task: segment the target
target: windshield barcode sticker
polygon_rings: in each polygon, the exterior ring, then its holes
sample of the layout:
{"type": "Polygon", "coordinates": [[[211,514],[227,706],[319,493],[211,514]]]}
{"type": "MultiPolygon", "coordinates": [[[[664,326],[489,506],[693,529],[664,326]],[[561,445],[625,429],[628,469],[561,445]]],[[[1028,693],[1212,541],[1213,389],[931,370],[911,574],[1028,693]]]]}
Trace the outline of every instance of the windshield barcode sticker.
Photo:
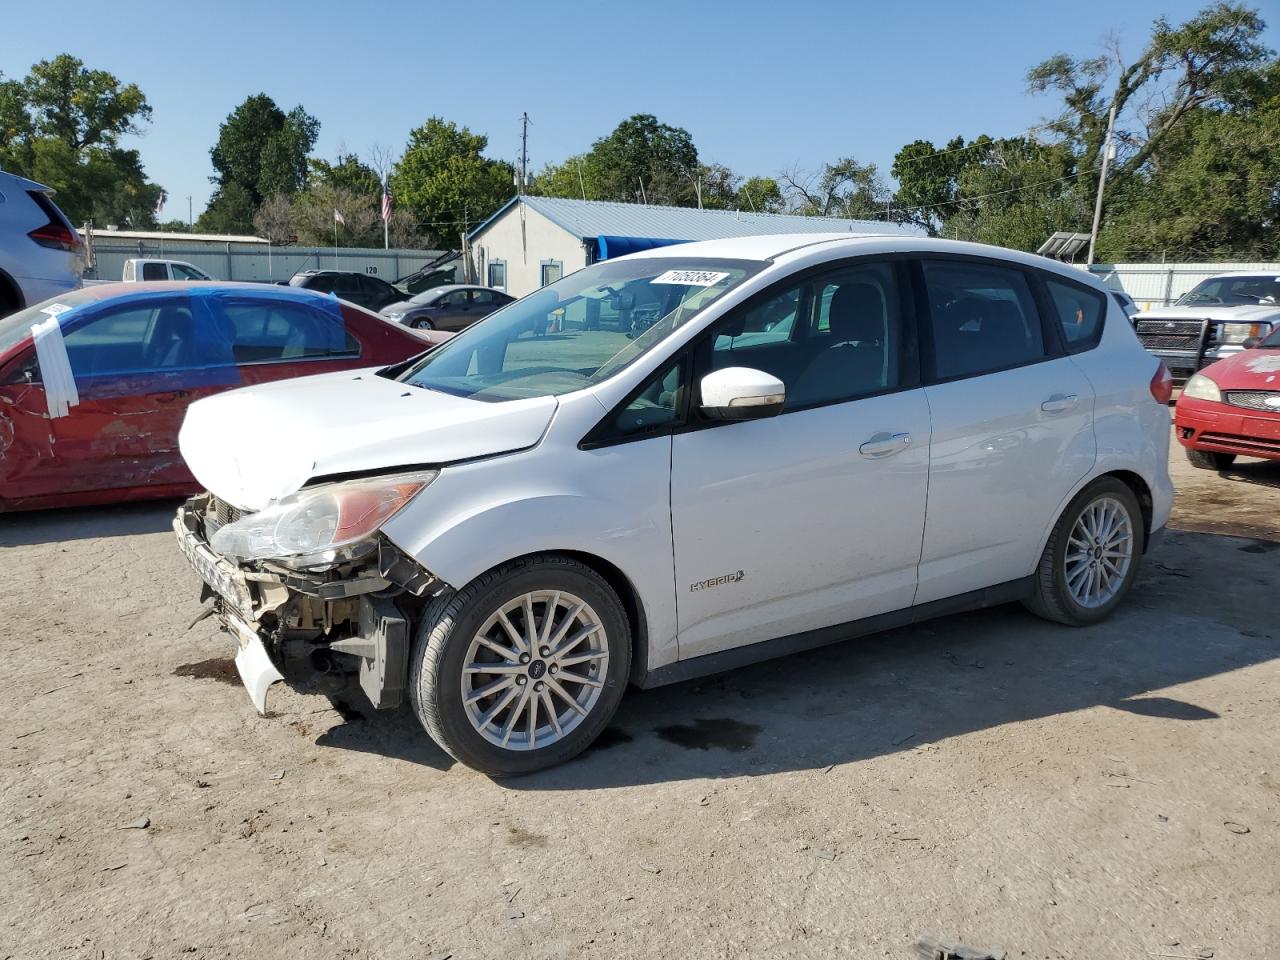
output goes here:
{"type": "Polygon", "coordinates": [[[664,284],[698,286],[710,286],[715,285],[730,275],[726,272],[719,272],[695,270],[670,270],[651,280],[650,284],[664,284]]]}

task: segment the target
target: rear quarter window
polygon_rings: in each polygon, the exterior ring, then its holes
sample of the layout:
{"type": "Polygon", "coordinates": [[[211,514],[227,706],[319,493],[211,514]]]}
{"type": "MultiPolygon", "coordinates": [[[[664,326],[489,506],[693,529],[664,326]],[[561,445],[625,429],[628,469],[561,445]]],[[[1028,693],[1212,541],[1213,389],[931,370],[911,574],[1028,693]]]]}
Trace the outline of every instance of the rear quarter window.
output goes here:
{"type": "Polygon", "coordinates": [[[1096,347],[1101,338],[1107,306],[1106,297],[1100,292],[1050,276],[1043,276],[1054,316],[1058,323],[1062,334],[1064,346],[1069,353],[1076,353],[1096,347]]]}

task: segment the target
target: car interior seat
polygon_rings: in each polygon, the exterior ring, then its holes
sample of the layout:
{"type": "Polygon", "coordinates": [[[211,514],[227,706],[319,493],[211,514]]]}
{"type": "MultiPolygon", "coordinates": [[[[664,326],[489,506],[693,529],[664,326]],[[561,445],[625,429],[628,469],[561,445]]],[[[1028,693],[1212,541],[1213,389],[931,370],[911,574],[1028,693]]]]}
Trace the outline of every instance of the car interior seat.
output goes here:
{"type": "Polygon", "coordinates": [[[154,322],[144,356],[145,365],[153,369],[180,367],[190,365],[192,353],[193,323],[191,311],[185,306],[177,304],[167,304],[161,307],[154,322]]]}
{"type": "Polygon", "coordinates": [[[886,385],[886,306],[883,294],[876,284],[857,282],[842,285],[831,298],[828,313],[830,338],[823,338],[824,347],[812,359],[799,377],[788,400],[800,404],[814,403],[877,390],[886,385]]]}

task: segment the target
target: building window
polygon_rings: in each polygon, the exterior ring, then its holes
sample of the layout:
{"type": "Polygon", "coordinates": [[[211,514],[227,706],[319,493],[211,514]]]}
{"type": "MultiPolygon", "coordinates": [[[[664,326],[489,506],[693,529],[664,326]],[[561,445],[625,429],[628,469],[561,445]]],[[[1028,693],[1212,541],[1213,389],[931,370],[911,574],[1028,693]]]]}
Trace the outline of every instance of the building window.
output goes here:
{"type": "Polygon", "coordinates": [[[506,265],[505,261],[499,260],[492,260],[488,266],[488,286],[497,289],[505,290],[506,284],[506,265]]]}
{"type": "Polygon", "coordinates": [[[561,261],[555,260],[543,260],[541,263],[541,286],[546,286],[559,280],[563,275],[563,265],[561,261]]]}

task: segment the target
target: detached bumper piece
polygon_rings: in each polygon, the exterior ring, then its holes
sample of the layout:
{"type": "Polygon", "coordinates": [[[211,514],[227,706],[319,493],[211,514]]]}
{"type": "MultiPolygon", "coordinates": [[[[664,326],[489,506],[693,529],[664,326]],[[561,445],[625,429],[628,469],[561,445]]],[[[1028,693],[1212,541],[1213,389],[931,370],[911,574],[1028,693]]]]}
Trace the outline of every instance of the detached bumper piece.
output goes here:
{"type": "Polygon", "coordinates": [[[424,604],[449,587],[383,538],[367,557],[322,571],[300,572],[267,562],[239,565],[215,553],[208,545],[207,531],[217,526],[222,507],[207,493],[181,506],[173,525],[181,550],[205,584],[201,599],[211,598],[224,630],[237,639],[236,667],[258,713],[265,713],[268,690],[281,679],[300,692],[340,695],[359,689],[376,709],[395,709],[402,702],[407,679],[411,621],[424,604]]]}

